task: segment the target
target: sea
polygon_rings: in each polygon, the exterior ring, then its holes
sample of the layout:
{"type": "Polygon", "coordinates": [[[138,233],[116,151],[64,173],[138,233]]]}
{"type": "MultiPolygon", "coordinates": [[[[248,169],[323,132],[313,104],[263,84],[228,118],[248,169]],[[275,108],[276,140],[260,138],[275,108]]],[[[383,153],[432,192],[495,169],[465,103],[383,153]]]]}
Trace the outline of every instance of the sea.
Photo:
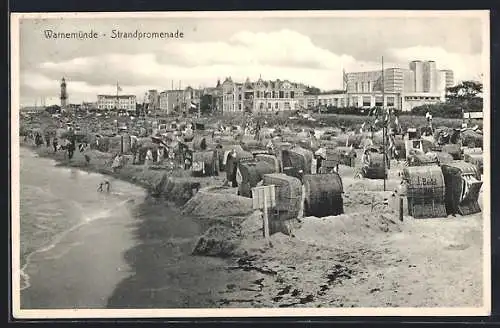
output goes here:
{"type": "MultiPolygon", "coordinates": [[[[134,204],[142,202],[147,195],[145,191],[137,186],[98,174],[85,172],[77,169],[57,166],[54,160],[40,157],[29,149],[21,148],[20,153],[20,282],[22,305],[36,305],[51,307],[56,304],[89,305],[99,307],[105,303],[105,293],[95,299],[75,296],[73,301],[69,294],[85,288],[96,276],[88,272],[88,268],[97,267],[100,254],[109,253],[109,249],[117,248],[114,254],[107,254],[105,262],[114,268],[118,267],[126,271],[127,265],[119,252],[133,244],[134,238],[131,229],[126,228],[134,222],[132,210],[134,204]],[[109,242],[114,244],[109,247],[91,243],[103,239],[95,236],[101,232],[114,230],[118,233],[109,235],[109,242]],[[111,186],[109,193],[96,191],[102,181],[109,181],[111,186]],[[95,250],[100,247],[100,252],[86,252],[76,258],[77,248],[95,250]],[[66,279],[67,287],[60,285],[66,279]],[[71,250],[76,254],[66,256],[71,250]]],[[[127,274],[100,272],[98,280],[122,280],[127,274]]]]}

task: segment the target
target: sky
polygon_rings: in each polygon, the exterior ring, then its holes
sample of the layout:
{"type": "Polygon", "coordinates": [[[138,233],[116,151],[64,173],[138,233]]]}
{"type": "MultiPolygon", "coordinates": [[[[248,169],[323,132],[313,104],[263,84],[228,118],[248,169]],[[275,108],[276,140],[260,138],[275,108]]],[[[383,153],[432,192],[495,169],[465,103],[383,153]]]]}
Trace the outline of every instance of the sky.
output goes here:
{"type": "Polygon", "coordinates": [[[210,87],[230,76],[234,81],[255,80],[259,78],[289,80],[315,86],[323,90],[342,89],[342,70],[349,72],[380,69],[382,55],[385,67],[407,68],[410,60],[435,60],[439,69],[450,69],[454,71],[456,81],[473,79],[479,81],[487,68],[482,65],[482,42],[488,42],[482,34],[482,20],[478,17],[460,15],[458,11],[454,14],[426,17],[409,14],[397,17],[393,15],[386,17],[306,17],[269,17],[230,17],[96,18],[48,18],[44,19],[22,18],[19,25],[20,99],[21,106],[32,106],[36,103],[57,104],[61,77],[66,77],[70,104],[96,100],[97,94],[116,94],[116,83],[120,85],[122,94],[135,94],[141,102],[147,89],[163,90],[182,87],[210,87]],[[112,29],[123,31],[166,32],[183,31],[184,39],[129,40],[109,39],[112,29]],[[107,35],[94,40],[47,39],[43,33],[48,29],[58,32],[94,31],[107,35]]]}

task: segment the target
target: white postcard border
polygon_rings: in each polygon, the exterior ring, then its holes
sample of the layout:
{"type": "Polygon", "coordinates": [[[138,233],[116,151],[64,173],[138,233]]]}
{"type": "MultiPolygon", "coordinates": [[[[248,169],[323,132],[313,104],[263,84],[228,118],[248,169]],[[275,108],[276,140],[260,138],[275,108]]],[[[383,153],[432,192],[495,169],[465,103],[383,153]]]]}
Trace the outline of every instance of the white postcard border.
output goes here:
{"type": "Polygon", "coordinates": [[[17,319],[90,318],[128,318],[227,317],[325,316],[485,316],[491,313],[491,245],[490,226],[491,222],[490,201],[490,133],[491,129],[490,112],[490,27],[488,10],[454,11],[430,11],[420,10],[404,11],[400,10],[384,11],[368,10],[366,11],[274,11],[244,12],[240,11],[210,12],[139,12],[73,13],[12,13],[10,30],[11,94],[11,197],[12,219],[11,223],[12,243],[12,302],[13,316],[17,319]],[[441,17],[445,16],[476,17],[481,18],[483,26],[482,38],[483,42],[482,62],[483,66],[484,116],[483,123],[484,137],[484,168],[483,215],[484,219],[483,236],[483,306],[475,308],[308,308],[286,308],[196,309],[130,309],[118,310],[110,309],[96,310],[80,309],[58,310],[24,310],[20,308],[20,227],[19,208],[20,204],[19,165],[19,127],[20,75],[19,56],[20,46],[19,23],[21,19],[64,18],[92,19],[109,18],[153,18],[186,17],[196,18],[211,17],[227,18],[282,17],[350,17],[356,18],[367,17],[441,17]]]}

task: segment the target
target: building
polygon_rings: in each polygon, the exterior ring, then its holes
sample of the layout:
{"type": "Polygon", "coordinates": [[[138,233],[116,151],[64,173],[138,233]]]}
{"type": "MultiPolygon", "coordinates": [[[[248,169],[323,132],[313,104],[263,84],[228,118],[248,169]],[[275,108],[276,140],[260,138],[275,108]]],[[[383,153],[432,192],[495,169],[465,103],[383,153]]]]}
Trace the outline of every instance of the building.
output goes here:
{"type": "MultiPolygon", "coordinates": [[[[421,61],[417,60],[409,63],[409,69],[393,68],[384,69],[384,73],[382,76],[382,71],[354,72],[346,74],[346,106],[361,107],[377,106],[382,105],[408,111],[417,106],[445,101],[445,94],[446,88],[453,85],[453,71],[449,70],[437,70],[435,61],[421,61]],[[382,99],[382,84],[386,98],[382,99]]],[[[307,101],[313,103],[312,99],[307,101]]]]}
{"type": "Polygon", "coordinates": [[[200,103],[200,100],[203,93],[202,89],[195,89],[189,86],[184,90],[184,95],[182,104],[181,105],[181,109],[185,110],[185,111],[189,110],[191,104],[196,104],[196,105],[200,103]]]}
{"type": "Polygon", "coordinates": [[[185,112],[190,109],[191,103],[198,105],[200,101],[200,99],[204,91],[199,89],[195,89],[191,87],[187,87],[186,89],[180,90],[166,90],[160,93],[158,97],[158,108],[163,112],[169,115],[175,112],[185,112]]]}
{"type": "Polygon", "coordinates": [[[353,93],[370,92],[377,91],[382,89],[382,71],[369,71],[367,72],[354,72],[346,74],[347,80],[347,93],[353,93]]]}
{"type": "Polygon", "coordinates": [[[148,90],[147,94],[146,95],[146,101],[148,105],[149,110],[155,111],[161,108],[159,103],[160,97],[158,91],[153,89],[154,90],[148,90]]]}
{"type": "Polygon", "coordinates": [[[159,106],[160,110],[168,115],[178,111],[181,108],[184,101],[184,90],[167,90],[160,93],[159,102],[159,106]]]}
{"type": "Polygon", "coordinates": [[[419,60],[415,60],[415,61],[410,62],[409,66],[411,71],[413,71],[414,75],[414,88],[415,92],[424,92],[424,64],[423,62],[419,60]]]}
{"type": "Polygon", "coordinates": [[[136,111],[136,95],[97,95],[97,108],[100,110],[114,110],[114,109],[130,111],[136,111]]]}
{"type": "Polygon", "coordinates": [[[401,109],[404,111],[410,111],[415,107],[426,105],[434,104],[445,101],[444,92],[435,92],[431,93],[427,92],[421,92],[419,93],[415,92],[413,93],[406,93],[402,96],[401,101],[401,109]]]}
{"type": "Polygon", "coordinates": [[[211,96],[211,100],[212,102],[210,105],[213,113],[214,112],[218,112],[222,110],[222,93],[223,95],[222,89],[222,85],[218,79],[216,87],[205,88],[203,91],[203,95],[207,95],[211,96]]]}
{"type": "Polygon", "coordinates": [[[278,79],[274,81],[265,81],[260,77],[256,82],[252,82],[247,78],[244,83],[236,83],[229,76],[222,84],[222,105],[223,112],[272,112],[292,110],[297,110],[305,105],[304,96],[305,86],[301,84],[291,82],[287,80],[282,81],[278,79]]]}
{"type": "Polygon", "coordinates": [[[345,93],[331,92],[327,92],[316,95],[306,95],[303,97],[304,101],[304,108],[314,108],[320,106],[324,106],[329,107],[327,106],[340,107],[347,107],[347,97],[345,93]]]}
{"type": "Polygon", "coordinates": [[[415,72],[410,69],[404,69],[403,72],[403,92],[411,92],[409,93],[415,92],[415,72]]]}
{"type": "Polygon", "coordinates": [[[423,91],[429,93],[434,92],[438,92],[437,77],[438,77],[436,69],[436,65],[435,61],[427,61],[423,63],[423,91]]]}
{"type": "Polygon", "coordinates": [[[445,83],[444,83],[447,89],[448,88],[454,86],[455,81],[454,80],[454,74],[452,70],[440,70],[440,72],[442,75],[445,81],[445,83]]]}

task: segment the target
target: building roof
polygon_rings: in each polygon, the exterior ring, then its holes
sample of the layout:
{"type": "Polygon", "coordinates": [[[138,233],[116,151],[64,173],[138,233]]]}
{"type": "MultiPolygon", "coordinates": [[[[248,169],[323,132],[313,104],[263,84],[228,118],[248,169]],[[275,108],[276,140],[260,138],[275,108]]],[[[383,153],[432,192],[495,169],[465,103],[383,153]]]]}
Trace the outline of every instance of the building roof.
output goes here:
{"type": "Polygon", "coordinates": [[[128,98],[132,97],[136,98],[136,96],[134,95],[111,95],[102,94],[98,95],[98,97],[115,98],[128,98]]]}
{"type": "Polygon", "coordinates": [[[261,87],[274,89],[279,88],[285,83],[289,83],[293,88],[299,88],[306,89],[305,85],[302,83],[291,82],[288,80],[284,80],[276,79],[275,81],[271,80],[264,80],[260,78],[256,81],[252,81],[248,78],[243,82],[233,82],[230,77],[225,79],[224,83],[230,83],[235,85],[239,87],[244,87],[248,89],[257,89],[261,87]]]}

